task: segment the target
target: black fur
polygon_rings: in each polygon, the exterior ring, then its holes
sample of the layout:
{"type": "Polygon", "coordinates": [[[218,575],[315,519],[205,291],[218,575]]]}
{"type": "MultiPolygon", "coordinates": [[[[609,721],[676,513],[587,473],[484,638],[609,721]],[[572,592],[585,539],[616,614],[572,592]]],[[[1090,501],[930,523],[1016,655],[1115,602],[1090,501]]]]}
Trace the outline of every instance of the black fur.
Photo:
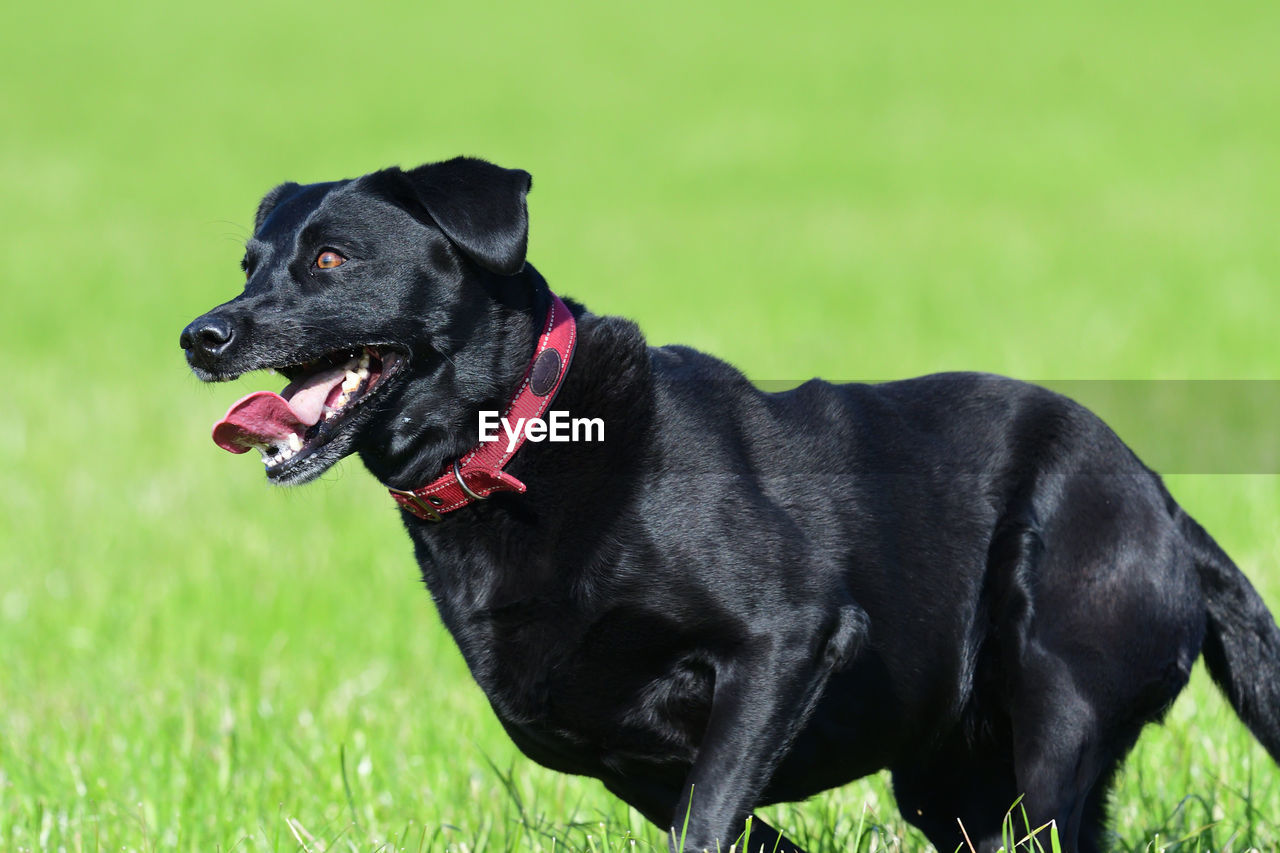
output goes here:
{"type": "MultiPolygon", "coordinates": [[[[723,361],[683,347],[650,348],[633,323],[571,305],[579,325],[579,348],[554,408],[606,422],[605,443],[526,444],[507,469],[529,486],[526,495],[503,494],[430,523],[403,514],[426,584],[477,681],[515,743],[534,760],[559,771],[592,776],[664,829],[688,823],[686,850],[729,846],[761,804],[804,798],[887,766],[903,814],[945,852],[963,841],[958,820],[982,851],[998,847],[1000,820],[1020,794],[1032,825],[1055,819],[1067,851],[1100,848],[1107,785],[1146,722],[1158,720],[1182,688],[1202,648],[1214,678],[1273,757],[1280,756],[1280,631],[1248,581],[1145,466],[1091,412],[1045,389],[990,375],[950,374],[871,386],[810,382],[786,393],[764,394],[723,361]]],[[[303,483],[351,451],[388,487],[422,486],[477,441],[477,411],[502,408],[525,367],[548,304],[548,285],[525,261],[527,173],[460,159],[317,186],[281,185],[264,200],[247,253],[245,293],[197,320],[182,335],[189,360],[201,379],[221,379],[368,343],[407,354],[408,364],[324,446],[274,479],[303,483]],[[316,270],[315,254],[330,246],[351,260],[334,270],[316,270]]],[[[757,819],[751,845],[796,849],[757,819]]]]}

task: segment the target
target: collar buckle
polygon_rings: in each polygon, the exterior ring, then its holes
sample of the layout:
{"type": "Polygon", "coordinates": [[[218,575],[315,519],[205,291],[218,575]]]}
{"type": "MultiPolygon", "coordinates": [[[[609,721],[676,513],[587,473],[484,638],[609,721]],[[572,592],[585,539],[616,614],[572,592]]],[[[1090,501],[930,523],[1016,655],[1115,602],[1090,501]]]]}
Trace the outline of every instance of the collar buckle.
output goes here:
{"type": "Polygon", "coordinates": [[[403,506],[418,517],[431,522],[441,522],[444,516],[431,505],[430,500],[440,500],[436,498],[424,498],[411,491],[392,488],[387,489],[398,501],[403,506]]]}

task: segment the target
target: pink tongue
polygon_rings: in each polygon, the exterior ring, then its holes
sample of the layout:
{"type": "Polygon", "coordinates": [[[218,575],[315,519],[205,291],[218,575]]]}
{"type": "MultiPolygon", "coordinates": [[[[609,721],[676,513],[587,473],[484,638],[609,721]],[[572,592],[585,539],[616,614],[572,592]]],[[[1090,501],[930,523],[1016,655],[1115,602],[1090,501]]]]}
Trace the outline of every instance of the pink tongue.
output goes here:
{"type": "Polygon", "coordinates": [[[232,453],[243,453],[254,447],[266,447],[286,444],[290,435],[303,433],[309,425],[301,420],[283,397],[271,391],[257,391],[246,396],[232,405],[223,418],[213,426],[213,440],[220,447],[232,453]]]}
{"type": "Polygon", "coordinates": [[[319,421],[331,392],[345,378],[346,364],[310,376],[285,388],[282,395],[267,391],[254,392],[237,401],[213,427],[213,440],[220,447],[232,453],[243,453],[255,447],[285,446],[292,434],[302,436],[308,428],[319,421]]]}

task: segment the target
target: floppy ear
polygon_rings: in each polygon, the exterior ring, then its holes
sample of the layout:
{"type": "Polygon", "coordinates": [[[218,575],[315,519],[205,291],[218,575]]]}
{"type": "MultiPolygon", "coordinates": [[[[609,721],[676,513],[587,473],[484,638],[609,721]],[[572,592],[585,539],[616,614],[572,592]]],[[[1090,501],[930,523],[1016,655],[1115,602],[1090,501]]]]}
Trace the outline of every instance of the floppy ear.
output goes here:
{"type": "Polygon", "coordinates": [[[293,182],[285,182],[270,190],[262,199],[257,210],[255,217],[254,234],[258,232],[265,221],[283,197],[298,189],[300,185],[293,182]]]}
{"type": "Polygon", "coordinates": [[[528,227],[526,196],[531,187],[531,175],[523,170],[505,169],[480,159],[460,157],[447,161],[421,166],[406,173],[420,202],[445,235],[470,258],[483,268],[502,275],[514,275],[523,268],[527,249],[528,227]]]}

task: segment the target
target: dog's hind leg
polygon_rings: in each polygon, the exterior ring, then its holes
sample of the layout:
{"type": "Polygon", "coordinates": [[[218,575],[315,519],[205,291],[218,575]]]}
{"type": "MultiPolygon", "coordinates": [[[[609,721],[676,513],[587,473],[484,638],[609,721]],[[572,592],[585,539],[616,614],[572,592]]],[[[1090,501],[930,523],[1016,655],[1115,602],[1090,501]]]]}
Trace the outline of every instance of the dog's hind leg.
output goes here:
{"type": "Polygon", "coordinates": [[[1193,630],[1181,641],[1171,635],[1179,631],[1178,622],[1145,610],[1127,608],[1122,600],[1110,610],[1093,606],[1087,619],[1064,604],[1053,615],[1040,610],[1039,625],[1012,678],[1009,710],[1016,781],[1029,826],[1014,829],[1034,829],[1055,821],[1063,850],[1095,851],[1102,848],[1106,792],[1114,773],[1147,722],[1158,719],[1186,683],[1198,638],[1193,630]]]}
{"type": "Polygon", "coordinates": [[[987,584],[975,626],[982,647],[975,668],[974,687],[962,720],[924,755],[892,768],[895,795],[903,816],[924,833],[939,851],[969,850],[992,853],[1002,847],[1002,821],[1020,795],[1014,762],[1014,750],[1007,705],[1010,684],[1029,643],[1034,612],[1032,580],[1044,548],[1029,509],[1024,505],[1015,507],[996,530],[989,547],[987,584]]]}
{"type": "Polygon", "coordinates": [[[1013,709],[1014,760],[1018,791],[1024,797],[1016,816],[1025,811],[1027,827],[1015,820],[1015,831],[1033,831],[1052,821],[1056,824],[1063,850],[1079,850],[1079,838],[1087,798],[1105,770],[1114,762],[1114,756],[1101,754],[1105,738],[1095,708],[1071,680],[1070,672],[1046,658],[1028,667],[1023,676],[1024,688],[1013,709]]]}
{"type": "MultiPolygon", "coordinates": [[[[1079,850],[1083,853],[1099,853],[1109,848],[1106,842],[1107,828],[1108,800],[1114,777],[1121,764],[1119,757],[1109,769],[1104,771],[1100,778],[1086,798],[1082,816],[1079,838],[1079,850]]],[[[1136,741],[1139,731],[1134,731],[1132,740],[1136,741]]],[[[1123,753],[1127,753],[1132,743],[1124,748],[1123,753]]]]}

